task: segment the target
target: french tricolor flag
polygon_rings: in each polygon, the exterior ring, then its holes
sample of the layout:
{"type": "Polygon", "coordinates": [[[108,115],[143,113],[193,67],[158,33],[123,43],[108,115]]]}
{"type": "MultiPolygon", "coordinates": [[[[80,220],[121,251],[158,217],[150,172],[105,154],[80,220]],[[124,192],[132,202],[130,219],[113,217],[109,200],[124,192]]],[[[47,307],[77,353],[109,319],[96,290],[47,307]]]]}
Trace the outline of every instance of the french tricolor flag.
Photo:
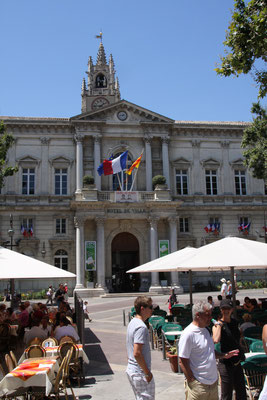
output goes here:
{"type": "Polygon", "coordinates": [[[97,170],[100,177],[102,174],[107,175],[116,174],[126,169],[126,165],[128,153],[128,149],[118,157],[112,160],[104,160],[102,164],[101,163],[97,170]]]}

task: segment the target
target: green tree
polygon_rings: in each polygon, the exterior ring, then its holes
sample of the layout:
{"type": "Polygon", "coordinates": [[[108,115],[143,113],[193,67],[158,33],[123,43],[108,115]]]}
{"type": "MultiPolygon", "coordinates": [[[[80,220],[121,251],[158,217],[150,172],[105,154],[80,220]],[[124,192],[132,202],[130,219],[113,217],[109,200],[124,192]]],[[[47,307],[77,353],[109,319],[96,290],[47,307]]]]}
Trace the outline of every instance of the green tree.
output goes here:
{"type": "Polygon", "coordinates": [[[234,10],[232,14],[232,19],[226,32],[226,39],[223,44],[231,51],[225,50],[226,55],[221,58],[221,65],[215,69],[218,75],[227,76],[233,75],[238,76],[242,73],[244,74],[251,73],[259,89],[259,98],[264,98],[267,92],[267,73],[266,69],[267,55],[267,5],[266,0],[252,0],[246,3],[244,0],[235,0],[234,10]]]}
{"type": "Polygon", "coordinates": [[[251,126],[245,129],[244,132],[241,146],[246,149],[243,153],[245,160],[245,165],[252,170],[253,176],[259,179],[263,179],[267,182],[267,114],[265,109],[261,107],[259,103],[254,103],[251,110],[252,114],[256,115],[251,126]]]}
{"type": "Polygon", "coordinates": [[[9,176],[12,176],[18,170],[17,166],[13,167],[9,166],[7,166],[7,159],[6,161],[8,151],[12,146],[14,142],[14,139],[12,135],[8,133],[7,132],[3,122],[2,120],[0,123],[0,187],[1,189],[4,185],[4,179],[9,176]]]}

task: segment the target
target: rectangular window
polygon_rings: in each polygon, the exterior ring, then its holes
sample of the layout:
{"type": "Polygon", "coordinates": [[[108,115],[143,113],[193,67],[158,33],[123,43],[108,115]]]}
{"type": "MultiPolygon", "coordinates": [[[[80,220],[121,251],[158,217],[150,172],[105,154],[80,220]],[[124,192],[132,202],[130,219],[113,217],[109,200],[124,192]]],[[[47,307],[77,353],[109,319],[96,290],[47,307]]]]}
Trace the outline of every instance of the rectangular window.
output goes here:
{"type": "Polygon", "coordinates": [[[56,221],[56,234],[66,234],[66,219],[64,218],[57,218],[56,221]]]}
{"type": "Polygon", "coordinates": [[[217,195],[217,171],[215,170],[207,170],[205,171],[206,181],[206,194],[209,195],[217,195]]]}
{"type": "Polygon", "coordinates": [[[184,233],[189,232],[189,218],[185,217],[187,218],[179,218],[179,220],[180,232],[184,233]]]}
{"type": "Polygon", "coordinates": [[[236,195],[246,195],[246,180],[245,171],[239,170],[235,170],[235,183],[236,195]]]}
{"type": "Polygon", "coordinates": [[[55,195],[66,195],[67,193],[67,168],[60,168],[62,169],[56,168],[55,171],[55,195]]]}
{"type": "Polygon", "coordinates": [[[176,190],[178,195],[188,195],[188,174],[187,170],[176,170],[176,190]]]}
{"type": "Polygon", "coordinates": [[[247,217],[240,217],[240,218],[239,222],[241,227],[241,225],[243,226],[247,226],[249,223],[249,218],[247,217]]]}
{"type": "Polygon", "coordinates": [[[24,237],[28,237],[33,236],[34,230],[33,222],[33,218],[23,218],[22,220],[21,229],[21,233],[22,233],[24,237]]]}
{"type": "Polygon", "coordinates": [[[35,190],[35,169],[33,168],[23,168],[22,171],[22,194],[27,195],[33,195],[35,190]]]}

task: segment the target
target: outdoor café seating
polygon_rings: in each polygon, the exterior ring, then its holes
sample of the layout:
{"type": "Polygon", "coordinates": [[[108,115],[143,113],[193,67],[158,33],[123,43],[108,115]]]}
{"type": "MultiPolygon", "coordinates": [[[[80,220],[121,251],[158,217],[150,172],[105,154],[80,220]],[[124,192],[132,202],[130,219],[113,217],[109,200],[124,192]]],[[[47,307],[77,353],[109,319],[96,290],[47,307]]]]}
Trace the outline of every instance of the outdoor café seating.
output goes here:
{"type": "Polygon", "coordinates": [[[250,400],[253,400],[257,398],[262,389],[266,375],[267,369],[267,357],[264,353],[260,355],[254,355],[247,357],[245,361],[241,363],[243,370],[245,378],[246,384],[246,389],[250,400]]]}
{"type": "Polygon", "coordinates": [[[45,357],[46,355],[46,350],[40,345],[30,345],[25,351],[25,356],[26,358],[30,358],[45,357]]]}
{"type": "Polygon", "coordinates": [[[243,335],[250,338],[261,340],[262,334],[262,327],[254,326],[256,327],[250,327],[244,330],[243,335]]]}
{"type": "Polygon", "coordinates": [[[149,319],[149,324],[152,335],[153,347],[159,348],[160,347],[161,335],[161,329],[164,324],[165,324],[165,320],[164,317],[160,316],[152,315],[149,319]]]}

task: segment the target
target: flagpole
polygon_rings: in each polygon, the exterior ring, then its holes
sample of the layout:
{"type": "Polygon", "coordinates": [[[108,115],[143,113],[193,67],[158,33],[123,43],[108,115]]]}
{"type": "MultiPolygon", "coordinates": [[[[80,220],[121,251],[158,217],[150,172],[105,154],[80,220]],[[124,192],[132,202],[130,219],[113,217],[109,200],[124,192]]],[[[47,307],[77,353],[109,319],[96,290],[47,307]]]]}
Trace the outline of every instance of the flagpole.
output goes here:
{"type": "Polygon", "coordinates": [[[120,188],[122,192],[122,187],[119,176],[119,173],[116,174],[117,176],[120,187],[120,188]]]}
{"type": "Polygon", "coordinates": [[[135,181],[137,173],[139,169],[142,158],[143,153],[144,149],[143,147],[140,157],[141,157],[141,159],[139,165],[135,173],[135,175],[131,186],[130,191],[132,191],[135,181]]]}
{"type": "MultiPolygon", "coordinates": [[[[126,179],[126,192],[128,189],[128,175],[125,171],[126,179]]],[[[127,152],[126,165],[126,171],[128,168],[127,169],[128,160],[128,154],[127,152]]],[[[124,170],[123,173],[124,175],[124,170]]]]}

